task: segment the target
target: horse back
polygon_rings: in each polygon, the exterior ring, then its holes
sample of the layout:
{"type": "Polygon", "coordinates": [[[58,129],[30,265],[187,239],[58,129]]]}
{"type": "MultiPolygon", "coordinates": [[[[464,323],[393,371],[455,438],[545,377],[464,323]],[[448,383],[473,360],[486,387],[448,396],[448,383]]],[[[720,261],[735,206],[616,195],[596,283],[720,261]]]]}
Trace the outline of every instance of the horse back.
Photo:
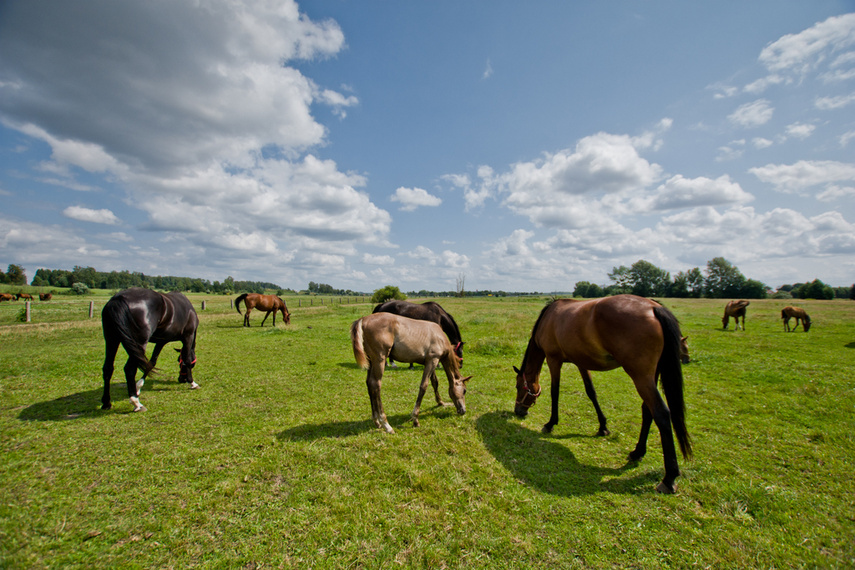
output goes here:
{"type": "Polygon", "coordinates": [[[428,358],[441,358],[451,350],[451,345],[439,325],[433,322],[409,318],[391,313],[379,312],[363,318],[363,333],[365,346],[370,358],[384,358],[391,355],[396,361],[422,363],[428,358]]]}

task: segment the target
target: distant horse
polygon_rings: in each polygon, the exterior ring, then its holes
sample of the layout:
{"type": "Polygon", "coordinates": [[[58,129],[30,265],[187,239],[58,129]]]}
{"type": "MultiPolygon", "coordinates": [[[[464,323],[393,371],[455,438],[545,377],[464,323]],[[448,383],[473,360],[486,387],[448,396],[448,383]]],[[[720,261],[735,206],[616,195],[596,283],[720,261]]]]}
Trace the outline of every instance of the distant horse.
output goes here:
{"type": "Polygon", "coordinates": [[[543,309],[534,326],[520,369],[515,368],[517,395],[514,412],[518,417],[525,417],[541,392],[539,376],[545,359],[551,375],[551,417],[542,432],[549,433],[558,422],[558,405],[561,367],[564,362],[575,363],[581,374],[586,392],[593,404],[599,420],[599,435],[609,435],[605,418],[598,403],[590,371],[605,371],[622,367],[632,379],[643,402],[641,431],[636,447],[629,455],[630,461],[639,461],[645,454],[650,425],[655,422],[660,434],[666,476],[657,487],[657,492],[675,493],[674,480],[680,475],[672,432],[672,425],[684,458],[691,457],[691,445],[685,422],[683,379],[680,358],[681,333],[677,320],[668,309],[653,301],[632,295],[618,295],[611,297],[582,301],[570,299],[556,300],[543,309]],[[667,405],[656,388],[660,377],[667,405]]]}
{"type": "Polygon", "coordinates": [[[795,326],[791,329],[795,331],[801,321],[804,332],[808,332],[811,326],[811,320],[808,314],[803,309],[791,306],[787,306],[782,310],[781,315],[785,329],[788,333],[791,330],[789,325],[790,318],[796,318],[795,326]]]}
{"type": "Polygon", "coordinates": [[[244,315],[244,327],[250,327],[249,319],[250,313],[253,308],[267,312],[260,326],[263,327],[264,323],[272,311],[273,315],[273,326],[275,326],[276,312],[281,311],[285,325],[290,324],[290,316],[285,303],[282,299],[275,295],[265,295],[252,293],[246,294],[246,293],[237,297],[235,301],[235,306],[240,315],[240,303],[244,301],[246,312],[244,315]]]}
{"type": "Polygon", "coordinates": [[[39,297],[40,301],[48,301],[52,299],[52,293],[39,293],[39,297]]]}
{"type": "Polygon", "coordinates": [[[15,296],[11,294],[5,293],[0,293],[0,302],[5,301],[10,301],[15,300],[15,296]]]}
{"type": "MultiPolygon", "coordinates": [[[[459,328],[453,317],[438,304],[430,301],[420,304],[399,300],[389,300],[374,307],[373,313],[386,312],[414,319],[429,321],[439,324],[453,346],[458,357],[463,358],[462,348],[465,343],[461,340],[459,328]]],[[[395,367],[394,363],[391,358],[389,365],[395,367]]]]}
{"type": "Polygon", "coordinates": [[[23,299],[32,301],[33,299],[32,294],[20,292],[16,294],[16,300],[18,300],[23,299]]]}
{"type": "Polygon", "coordinates": [[[454,352],[453,347],[437,323],[403,317],[389,313],[376,313],[359,319],[352,324],[350,332],[354,357],[360,366],[368,369],[366,382],[372,409],[372,417],[376,427],[385,429],[387,433],[394,433],[383,410],[380,387],[387,356],[404,363],[415,362],[425,365],[418,396],[412,415],[413,426],[418,427],[420,406],[430,380],[433,387],[437,404],[445,406],[438,392],[438,380],[435,373],[437,365],[441,363],[448,380],[449,394],[459,414],[465,414],[465,403],[466,383],[471,377],[462,378],[460,372],[460,359],[454,352]]]}
{"type": "Polygon", "coordinates": [[[132,288],[117,293],[107,302],[102,311],[102,324],[106,347],[106,352],[103,370],[104,390],[102,398],[102,409],[111,409],[110,382],[114,368],[114,360],[121,343],[129,357],[124,369],[129,397],[135,412],[147,410],[139,401],[140,391],[148,374],[154,370],[158,356],[165,345],[173,341],[181,341],[182,345],[178,361],[180,366],[179,383],[189,383],[192,390],[198,388],[191,374],[196,362],[195,347],[198,317],[191,303],[183,294],[176,292],[162,294],[148,289],[132,288]],[[146,346],[149,341],[154,341],[155,345],[151,358],[146,358],[146,346]],[[135,382],[137,368],[143,372],[142,378],[135,382]]]}
{"type": "Polygon", "coordinates": [[[735,300],[727,302],[722,319],[723,328],[727,330],[730,316],[735,318],[735,330],[739,330],[739,318],[742,317],[742,330],[745,331],[745,323],[746,307],[751,303],[747,300],[735,300]]]}

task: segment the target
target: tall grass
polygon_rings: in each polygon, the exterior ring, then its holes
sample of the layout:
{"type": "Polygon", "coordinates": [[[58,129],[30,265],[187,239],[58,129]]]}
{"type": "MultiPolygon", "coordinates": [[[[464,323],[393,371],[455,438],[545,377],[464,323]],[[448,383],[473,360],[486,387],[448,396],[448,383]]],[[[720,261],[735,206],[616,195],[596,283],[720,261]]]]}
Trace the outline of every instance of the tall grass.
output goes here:
{"type": "Polygon", "coordinates": [[[158,376],[146,382],[141,398],[149,411],[132,414],[121,376],[122,350],[112,388],[113,410],[99,410],[103,348],[99,318],[88,320],[88,299],[34,304],[34,324],[13,324],[14,303],[0,307],[0,567],[258,568],[263,567],[365,568],[748,567],[852,567],[855,563],[855,486],[852,482],[855,417],[855,304],[845,301],[800,302],[815,322],[810,332],[784,333],[779,316],[785,301],[751,301],[745,331],[721,330],[722,301],[665,299],[689,337],[692,362],[685,367],[688,426],[694,442],[695,460],[682,463],[677,495],[663,497],[652,490],[663,475],[661,448],[654,428],[646,458],[636,465],[625,462],[640,426],[640,401],[628,377],[620,370],[593,375],[612,436],[596,438],[597,420],[575,371],[565,364],[560,423],[549,436],[539,431],[550,415],[547,394],[523,421],[513,416],[513,365],[519,366],[532,325],[545,299],[449,299],[440,301],[459,323],[465,344],[464,372],[470,375],[466,416],[458,417],[453,408],[424,407],[419,429],[409,423],[421,370],[388,370],[383,381],[383,404],[396,433],[388,435],[372,427],[364,372],[356,367],[349,345],[348,325],[371,310],[371,304],[301,304],[287,298],[293,324],[259,327],[262,316],[255,312],[247,329],[226,297],[190,296],[200,315],[195,392],[177,382],[177,364],[164,352],[158,376]]]}

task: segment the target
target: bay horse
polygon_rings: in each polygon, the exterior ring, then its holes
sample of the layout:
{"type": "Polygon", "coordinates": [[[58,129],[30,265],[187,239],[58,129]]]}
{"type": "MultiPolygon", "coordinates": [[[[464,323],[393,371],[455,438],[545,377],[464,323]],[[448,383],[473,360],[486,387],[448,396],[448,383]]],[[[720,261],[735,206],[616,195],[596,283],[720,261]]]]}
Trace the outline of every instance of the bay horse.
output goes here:
{"type": "Polygon", "coordinates": [[[627,372],[643,402],[641,431],[635,448],[629,455],[629,460],[638,461],[644,456],[651,422],[655,422],[660,434],[666,475],[656,490],[665,493],[675,493],[674,480],[680,475],[672,432],[672,425],[684,459],[691,457],[691,444],[685,421],[685,409],[680,355],[681,335],[678,321],[668,309],[651,300],[632,295],[617,296],[588,300],[563,299],[554,301],[542,310],[534,326],[520,369],[515,368],[517,394],[514,413],[524,418],[542,391],[539,376],[545,359],[548,366],[551,378],[551,417],[541,431],[549,434],[558,422],[558,405],[561,367],[564,362],[574,363],[579,370],[588,396],[593,404],[599,421],[598,436],[609,435],[605,418],[598,403],[590,371],[606,371],[621,367],[627,372]],[[660,377],[667,405],[656,388],[660,377]]]}
{"type": "Polygon", "coordinates": [[[102,311],[102,325],[106,348],[103,369],[104,392],[102,398],[102,409],[111,409],[110,382],[114,368],[114,362],[119,346],[123,346],[129,357],[124,369],[128,393],[135,412],[147,410],[139,401],[140,391],[148,374],[154,370],[160,352],[167,343],[181,340],[182,346],[179,352],[179,383],[189,383],[192,390],[199,387],[193,379],[192,370],[196,363],[195,348],[198,317],[191,303],[183,294],[176,292],[165,294],[142,288],[131,288],[117,293],[107,302],[102,311]],[[146,357],[146,346],[149,341],[156,343],[151,358],[146,357]],[[135,382],[137,368],[143,372],[142,378],[135,382]]]}
{"type": "Polygon", "coordinates": [[[811,326],[811,320],[808,314],[803,309],[791,306],[787,306],[782,310],[781,315],[784,327],[787,332],[791,331],[789,324],[790,318],[796,318],[795,326],[791,329],[795,331],[801,321],[804,332],[808,332],[811,326]]]}
{"type": "Polygon", "coordinates": [[[350,333],[353,352],[357,364],[368,369],[366,381],[372,410],[372,417],[376,427],[385,429],[386,433],[394,433],[384,412],[381,399],[381,382],[385,368],[386,358],[393,358],[399,362],[424,364],[424,370],[416,403],[412,413],[413,427],[418,427],[421,402],[427,390],[428,382],[432,384],[437,404],[444,406],[438,390],[438,381],[435,371],[440,362],[448,379],[448,392],[460,416],[466,413],[465,403],[466,383],[471,377],[462,378],[460,372],[460,358],[454,353],[454,348],[437,323],[407,318],[390,313],[381,312],[368,315],[352,323],[350,333]]]}
{"type": "Polygon", "coordinates": [[[28,293],[20,292],[16,294],[16,300],[18,300],[23,299],[32,301],[33,299],[32,295],[28,293]]]}
{"type": "Polygon", "coordinates": [[[745,324],[746,307],[751,303],[747,300],[732,300],[727,303],[722,320],[723,328],[727,330],[730,316],[735,318],[735,330],[739,330],[739,318],[742,317],[742,330],[745,331],[745,324]]]}
{"type": "Polygon", "coordinates": [[[52,299],[52,293],[39,293],[39,297],[40,301],[48,301],[52,299]]]}
{"type": "MultiPolygon", "coordinates": [[[[378,305],[374,308],[373,313],[386,312],[414,319],[438,323],[453,346],[455,352],[461,359],[461,366],[463,355],[462,349],[464,344],[462,340],[458,325],[452,316],[437,303],[430,301],[421,304],[400,300],[389,300],[378,305]]],[[[389,365],[395,367],[394,361],[390,359],[389,365]]]]}
{"type": "Polygon", "coordinates": [[[253,293],[244,293],[237,297],[235,301],[235,305],[238,313],[241,314],[240,307],[240,303],[243,301],[245,305],[244,321],[243,326],[250,327],[249,318],[250,312],[254,308],[260,311],[266,311],[266,315],[262,321],[261,326],[263,327],[264,323],[270,314],[273,313],[273,325],[275,328],[276,311],[281,311],[285,325],[290,324],[290,316],[285,303],[281,298],[276,295],[265,295],[253,293]]]}
{"type": "Polygon", "coordinates": [[[5,293],[0,293],[0,302],[5,301],[10,301],[15,300],[15,296],[11,294],[5,293]]]}

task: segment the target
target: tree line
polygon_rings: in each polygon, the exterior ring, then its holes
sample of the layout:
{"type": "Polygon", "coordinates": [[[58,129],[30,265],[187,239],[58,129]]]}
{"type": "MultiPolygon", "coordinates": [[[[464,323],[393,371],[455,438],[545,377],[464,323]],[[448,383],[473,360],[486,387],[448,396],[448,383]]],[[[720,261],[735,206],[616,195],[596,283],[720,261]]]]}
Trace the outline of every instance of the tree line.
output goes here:
{"type": "MultiPolygon", "coordinates": [[[[704,271],[697,267],[685,272],[678,272],[672,280],[670,273],[645,260],[640,260],[629,267],[624,266],[614,267],[607,277],[614,283],[604,287],[585,281],[576,282],[573,296],[592,298],[627,293],[646,297],[711,298],[735,298],[764,299],[770,295],[770,288],[762,282],[744,277],[738,268],[721,256],[708,261],[704,271]]],[[[782,286],[771,295],[776,297],[810,298],[815,299],[855,298],[855,286],[833,288],[816,279],[809,283],[799,283],[782,286]]]]}
{"type": "MultiPolygon", "coordinates": [[[[258,281],[239,281],[230,276],[221,282],[198,278],[171,276],[150,276],[141,272],[121,271],[101,272],[91,267],[74,266],[72,270],[58,269],[54,270],[41,268],[37,270],[30,284],[37,287],[46,287],[69,288],[79,293],[85,293],[87,289],[119,290],[135,287],[175,291],[208,292],[223,294],[231,294],[235,292],[263,293],[270,289],[283,291],[277,284],[258,281]]],[[[26,285],[27,278],[23,268],[17,265],[11,264],[5,274],[0,270],[0,282],[15,285],[26,285]]]]}

